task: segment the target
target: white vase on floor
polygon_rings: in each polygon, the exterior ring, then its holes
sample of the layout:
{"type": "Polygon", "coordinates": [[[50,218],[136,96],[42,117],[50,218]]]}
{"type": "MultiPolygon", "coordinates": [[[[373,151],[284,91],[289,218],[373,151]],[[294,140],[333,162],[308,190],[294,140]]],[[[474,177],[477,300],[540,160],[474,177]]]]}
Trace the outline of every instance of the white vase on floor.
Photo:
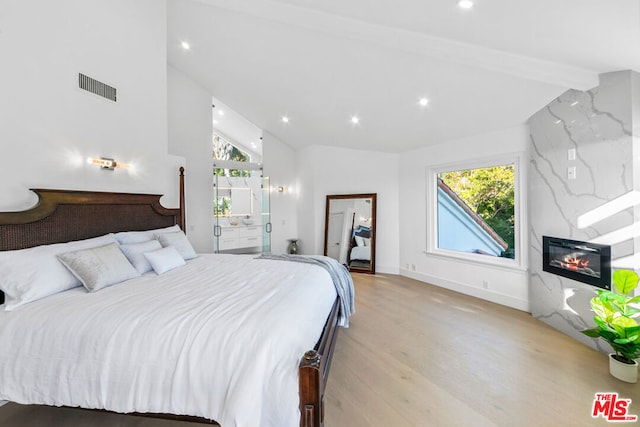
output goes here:
{"type": "Polygon", "coordinates": [[[632,364],[623,363],[619,361],[614,358],[615,354],[609,354],[609,362],[610,372],[612,376],[623,381],[630,383],[636,383],[638,379],[638,362],[636,361],[632,364]]]}

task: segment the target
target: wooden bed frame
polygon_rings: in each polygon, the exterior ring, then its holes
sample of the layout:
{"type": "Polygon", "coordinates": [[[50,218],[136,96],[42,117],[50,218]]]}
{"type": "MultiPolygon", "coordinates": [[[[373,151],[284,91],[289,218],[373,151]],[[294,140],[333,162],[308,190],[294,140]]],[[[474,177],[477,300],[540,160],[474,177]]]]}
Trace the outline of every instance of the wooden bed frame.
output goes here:
{"type": "MultiPolygon", "coordinates": [[[[165,208],[159,202],[161,195],[37,189],[31,189],[38,195],[39,201],[32,209],[18,212],[0,212],[0,251],[22,249],[40,245],[59,243],[96,237],[112,232],[127,231],[140,231],[165,227],[177,224],[185,231],[184,168],[180,167],[180,207],[176,209],[165,208]]],[[[336,299],[321,336],[315,347],[304,354],[299,365],[300,427],[322,427],[324,423],[324,392],[338,331],[337,325],[339,301],[336,299]]],[[[206,423],[212,422],[203,418],[174,416],[169,414],[152,414],[156,416],[206,423]]],[[[4,302],[4,294],[0,291],[0,304],[4,302]]]]}

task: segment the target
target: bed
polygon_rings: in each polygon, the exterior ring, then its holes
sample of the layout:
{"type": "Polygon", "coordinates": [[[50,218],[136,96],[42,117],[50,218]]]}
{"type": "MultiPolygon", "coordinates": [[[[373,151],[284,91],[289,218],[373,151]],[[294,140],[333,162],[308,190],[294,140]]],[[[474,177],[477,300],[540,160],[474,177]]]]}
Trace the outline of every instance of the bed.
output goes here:
{"type": "MultiPolygon", "coordinates": [[[[340,321],[340,299],[328,284],[331,275],[315,265],[234,255],[199,255],[160,275],[149,272],[90,293],[79,286],[36,300],[11,311],[0,310],[0,399],[26,403],[79,407],[161,416],[169,414],[193,421],[226,425],[323,426],[323,397],[340,321]],[[45,351],[34,343],[50,346],[45,351]],[[207,282],[212,276],[220,280],[207,282]]],[[[180,170],[180,209],[166,209],[159,204],[160,195],[52,190],[35,190],[40,202],[29,211],[0,213],[0,251],[11,251],[94,238],[116,233],[185,228],[184,201],[184,175],[180,170]]]]}
{"type": "Polygon", "coordinates": [[[370,262],[371,258],[371,246],[370,242],[371,232],[370,228],[365,226],[358,226],[352,230],[351,247],[349,255],[349,262],[354,261],[361,261],[370,262]]]}

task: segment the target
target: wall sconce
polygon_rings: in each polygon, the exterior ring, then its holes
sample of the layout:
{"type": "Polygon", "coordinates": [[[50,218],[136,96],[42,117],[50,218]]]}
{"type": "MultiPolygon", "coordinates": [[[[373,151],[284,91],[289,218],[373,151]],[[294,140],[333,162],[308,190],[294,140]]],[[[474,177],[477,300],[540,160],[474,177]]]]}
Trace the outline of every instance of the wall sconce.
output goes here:
{"type": "Polygon", "coordinates": [[[130,165],[129,164],[116,162],[114,159],[101,157],[99,158],[88,158],[87,161],[90,164],[100,166],[101,169],[105,170],[109,170],[113,171],[116,168],[129,169],[130,165]]]}
{"type": "Polygon", "coordinates": [[[277,186],[279,187],[275,187],[275,190],[280,193],[283,193],[288,191],[288,187],[284,186],[277,186]]]}

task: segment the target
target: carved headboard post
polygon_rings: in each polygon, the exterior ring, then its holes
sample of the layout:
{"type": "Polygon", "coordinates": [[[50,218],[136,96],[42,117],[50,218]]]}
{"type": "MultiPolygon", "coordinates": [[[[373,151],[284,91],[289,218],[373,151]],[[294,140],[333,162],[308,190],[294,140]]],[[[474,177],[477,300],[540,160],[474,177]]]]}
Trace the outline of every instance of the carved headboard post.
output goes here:
{"type": "Polygon", "coordinates": [[[179,225],[182,230],[186,233],[186,226],[185,203],[185,197],[184,174],[184,167],[181,166],[179,170],[180,174],[179,183],[179,194],[180,200],[179,198],[180,210],[179,225]]]}

